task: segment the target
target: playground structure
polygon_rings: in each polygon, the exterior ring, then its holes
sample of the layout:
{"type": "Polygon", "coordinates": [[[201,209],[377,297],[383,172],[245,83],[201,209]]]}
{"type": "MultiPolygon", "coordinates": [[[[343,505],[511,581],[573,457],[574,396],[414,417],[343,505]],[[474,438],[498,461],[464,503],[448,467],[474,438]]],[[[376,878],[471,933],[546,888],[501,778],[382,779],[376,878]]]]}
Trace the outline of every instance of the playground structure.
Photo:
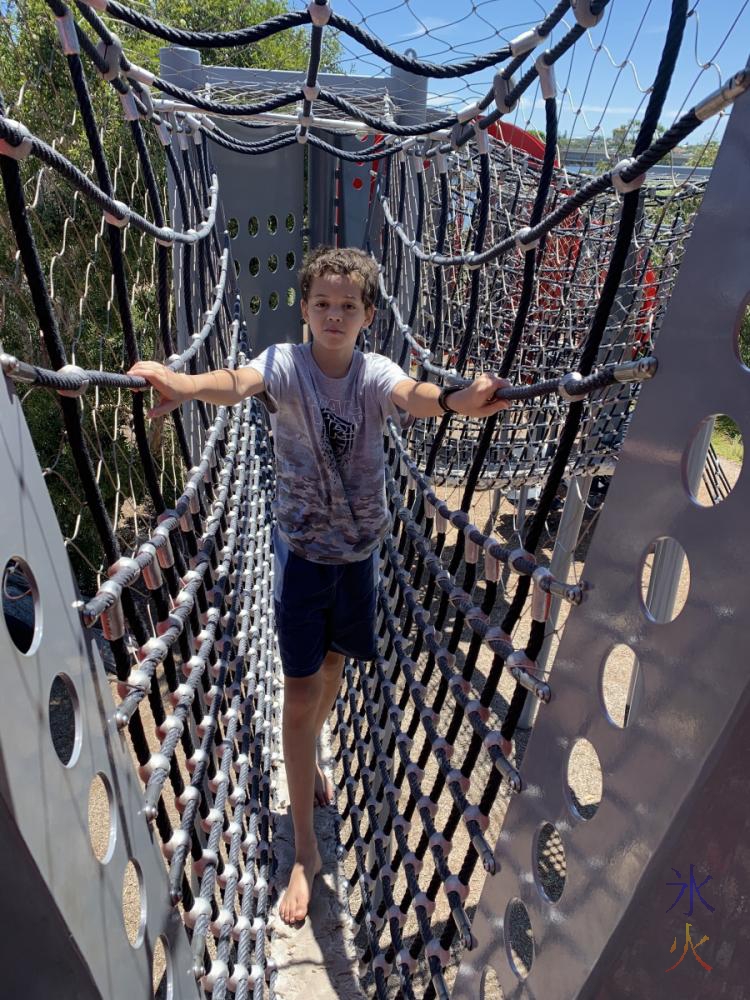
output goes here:
{"type": "Polygon", "coordinates": [[[635,146],[614,170],[574,177],[559,167],[554,62],[602,28],[607,3],[557,4],[529,35],[452,68],[456,77],[493,65],[492,93],[456,114],[429,109],[426,81],[437,68],[373,42],[378,58],[401,60],[386,79],[319,74],[321,35],[332,27],[368,47],[362,28],[317,3],[245,32],[237,44],[312,23],[308,76],[204,66],[198,48],[217,40],[158,24],[118,3],[81,5],[74,11],[50,1],[64,53],[50,72],[69,71],[85,155],[24,127],[24,95],[0,117],[0,164],[16,258],[3,329],[21,331],[3,355],[4,605],[12,677],[0,713],[0,842],[15,860],[7,888],[21,915],[4,944],[10,995],[57,992],[63,974],[73,997],[295,996],[294,969],[280,962],[286,939],[271,917],[284,812],[279,732],[282,686],[273,637],[272,454],[262,406],[185,407],[168,426],[147,427],[137,381],[123,374],[139,355],[161,357],[177,368],[236,366],[270,342],[300,336],[295,271],[307,242],[364,243],[382,263],[380,305],[367,347],[389,353],[414,375],[454,383],[489,365],[511,379],[516,406],[486,428],[454,417],[389,431],[387,484],[394,532],[383,544],[380,596],[381,657],[372,664],[351,663],[331,721],[333,766],[340,794],[326,894],[340,924],[336,947],[354,970],[341,997],[662,996],[669,941],[657,888],[693,861],[713,870],[715,969],[680,979],[680,996],[704,995],[709,974],[740,990],[748,866],[740,846],[749,820],[741,763],[749,687],[742,663],[746,473],[726,477],[709,445],[714,416],[728,411],[741,431],[750,425],[746,375],[737,344],[748,295],[747,74],[741,73],[655,136],[688,17],[687,5],[675,1],[635,146]],[[651,188],[639,179],[709,115],[734,104],[710,182],[651,188]],[[133,64],[112,36],[114,17],[167,42],[159,77],[133,64]],[[547,125],[543,140],[501,120],[538,79],[547,125]],[[617,468],[600,511],[586,502],[593,478],[617,468]],[[50,389],[59,395],[58,440],[51,435],[50,389]],[[532,699],[540,711],[526,749],[532,699]],[[41,940],[50,961],[32,966],[41,940]]]}

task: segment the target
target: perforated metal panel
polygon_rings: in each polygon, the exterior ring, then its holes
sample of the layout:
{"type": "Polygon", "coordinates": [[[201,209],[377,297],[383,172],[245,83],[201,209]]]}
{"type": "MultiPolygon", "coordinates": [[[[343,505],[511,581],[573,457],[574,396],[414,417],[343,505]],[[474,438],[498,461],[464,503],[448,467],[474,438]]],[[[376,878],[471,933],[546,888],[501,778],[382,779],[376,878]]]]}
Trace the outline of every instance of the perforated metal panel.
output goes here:
{"type": "MultiPolygon", "coordinates": [[[[296,144],[273,153],[250,157],[213,145],[211,155],[220,179],[225,222],[230,238],[230,249],[236,272],[253,353],[258,353],[273,343],[300,342],[302,333],[297,272],[302,260],[304,213],[304,148],[296,144]]],[[[284,129],[248,130],[233,122],[221,121],[221,128],[244,141],[270,136],[284,129]]]]}
{"type": "MultiPolygon", "coordinates": [[[[42,984],[57,976],[56,995],[113,1000],[146,1000],[153,997],[152,962],[159,939],[164,947],[169,996],[179,1000],[201,997],[191,972],[192,956],[179,914],[170,904],[165,866],[142,812],[144,796],[125,741],[114,723],[114,703],[101,659],[75,608],[76,596],[69,561],[18,397],[5,378],[0,385],[0,474],[3,482],[4,511],[0,524],[0,569],[12,559],[22,559],[33,582],[34,635],[26,654],[12,642],[2,622],[4,694],[0,701],[0,850],[7,863],[28,871],[27,898],[37,901],[44,946],[36,935],[37,919],[23,931],[36,956],[8,949],[12,939],[4,934],[3,996],[51,997],[42,984]],[[126,932],[123,898],[125,872],[130,863],[137,869],[139,889],[129,883],[128,914],[136,914],[132,946],[126,932]],[[109,810],[90,810],[90,788],[98,775],[108,792],[109,810]],[[92,838],[103,846],[101,863],[94,854],[92,838]],[[27,853],[18,853],[18,833],[24,840],[27,853]],[[13,983],[24,982],[24,991],[6,990],[13,983]],[[91,824],[105,816],[104,830],[91,824]]],[[[23,917],[13,902],[11,924],[23,917]]],[[[12,892],[12,880],[6,882],[5,892],[12,892]]]]}

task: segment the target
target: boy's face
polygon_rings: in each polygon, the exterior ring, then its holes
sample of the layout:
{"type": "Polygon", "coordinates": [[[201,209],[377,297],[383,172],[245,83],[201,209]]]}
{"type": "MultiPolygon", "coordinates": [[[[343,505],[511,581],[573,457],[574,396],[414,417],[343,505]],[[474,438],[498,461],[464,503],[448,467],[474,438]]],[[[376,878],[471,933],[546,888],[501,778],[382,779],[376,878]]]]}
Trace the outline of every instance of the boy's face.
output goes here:
{"type": "Polygon", "coordinates": [[[375,307],[364,307],[361,286],[353,279],[344,275],[328,274],[312,279],[308,299],[301,302],[302,315],[319,347],[339,352],[345,350],[353,351],[361,329],[371,324],[375,307]]]}

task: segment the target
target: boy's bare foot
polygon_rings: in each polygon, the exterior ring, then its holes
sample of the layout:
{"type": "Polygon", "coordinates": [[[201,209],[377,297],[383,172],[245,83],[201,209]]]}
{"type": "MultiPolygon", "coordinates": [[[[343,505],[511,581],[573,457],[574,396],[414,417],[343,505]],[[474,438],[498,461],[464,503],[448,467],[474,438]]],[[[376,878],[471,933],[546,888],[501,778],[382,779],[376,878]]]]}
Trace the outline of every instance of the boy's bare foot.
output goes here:
{"type": "Polygon", "coordinates": [[[334,799],[334,789],[331,781],[324,773],[319,764],[316,764],[314,795],[314,804],[323,807],[331,805],[334,799]]]}
{"type": "Polygon", "coordinates": [[[279,904],[279,914],[284,923],[291,924],[302,922],[307,916],[314,877],[320,872],[322,864],[321,858],[316,845],[310,854],[302,855],[298,853],[295,859],[288,885],[279,904]]]}

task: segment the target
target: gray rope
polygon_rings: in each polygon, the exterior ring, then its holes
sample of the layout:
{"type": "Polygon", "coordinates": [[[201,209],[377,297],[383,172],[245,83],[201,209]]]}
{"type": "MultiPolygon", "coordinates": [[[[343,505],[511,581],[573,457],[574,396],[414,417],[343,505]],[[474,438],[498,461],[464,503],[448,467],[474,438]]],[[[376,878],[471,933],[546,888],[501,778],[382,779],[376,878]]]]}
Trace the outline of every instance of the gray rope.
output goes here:
{"type": "Polygon", "coordinates": [[[196,229],[177,231],[168,226],[158,227],[124,203],[108,196],[70,161],[20,125],[0,116],[0,137],[16,148],[28,142],[28,151],[68,180],[80,193],[99,207],[114,225],[132,224],[137,229],[164,243],[195,243],[207,236],[214,225],[218,200],[218,181],[215,174],[212,178],[211,191],[211,202],[207,210],[207,216],[196,229]]]}

